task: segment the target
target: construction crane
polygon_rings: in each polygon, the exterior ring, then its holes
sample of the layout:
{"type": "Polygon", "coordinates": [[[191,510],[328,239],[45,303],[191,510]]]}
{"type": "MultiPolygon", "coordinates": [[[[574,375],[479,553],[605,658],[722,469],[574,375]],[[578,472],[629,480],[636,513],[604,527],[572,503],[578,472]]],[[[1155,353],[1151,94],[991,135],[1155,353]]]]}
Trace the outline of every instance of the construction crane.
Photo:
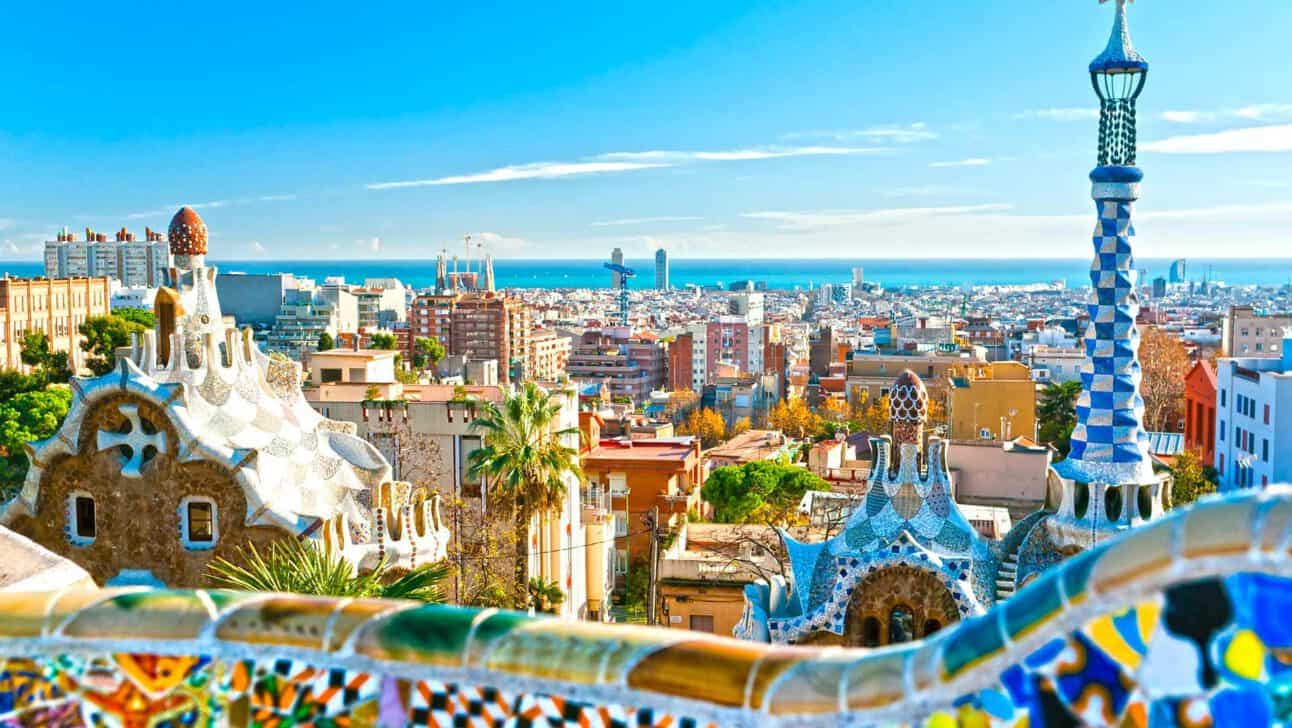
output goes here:
{"type": "Polygon", "coordinates": [[[618,263],[606,262],[603,266],[615,274],[615,283],[619,292],[619,311],[620,325],[629,326],[628,279],[636,276],[634,270],[618,263]]]}

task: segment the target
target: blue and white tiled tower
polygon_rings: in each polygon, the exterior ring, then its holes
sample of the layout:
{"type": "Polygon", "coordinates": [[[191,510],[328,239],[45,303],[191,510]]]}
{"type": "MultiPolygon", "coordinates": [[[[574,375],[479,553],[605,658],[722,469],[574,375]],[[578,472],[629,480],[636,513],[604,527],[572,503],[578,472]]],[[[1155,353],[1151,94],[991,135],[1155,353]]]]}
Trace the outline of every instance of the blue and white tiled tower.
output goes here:
{"type": "Polygon", "coordinates": [[[1069,455],[1054,468],[1065,482],[1058,522],[1069,522],[1075,541],[1097,541],[1104,532],[1121,530],[1160,513],[1163,478],[1154,473],[1143,422],[1144,406],[1140,391],[1142,373],[1138,356],[1139,338],[1135,323],[1138,314],[1137,279],[1132,250],[1132,210],[1143,174],[1136,165],[1136,103],[1147,78],[1148,64],[1132,46],[1127,23],[1127,0],[1117,0],[1114,28],[1107,47],[1089,66],[1093,86],[1101,101],[1098,165],[1090,175],[1098,219],[1093,236],[1095,254],[1090,273],[1093,288],[1088,306],[1090,321],[1085,334],[1086,359],[1081,372],[1082,388],[1076,407],[1077,418],[1069,455]]]}

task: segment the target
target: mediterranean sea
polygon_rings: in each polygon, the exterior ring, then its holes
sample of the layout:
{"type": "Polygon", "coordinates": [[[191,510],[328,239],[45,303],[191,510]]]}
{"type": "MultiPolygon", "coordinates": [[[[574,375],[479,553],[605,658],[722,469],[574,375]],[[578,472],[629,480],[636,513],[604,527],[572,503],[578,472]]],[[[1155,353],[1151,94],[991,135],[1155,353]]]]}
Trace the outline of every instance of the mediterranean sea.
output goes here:
{"type": "MultiPolygon", "coordinates": [[[[805,289],[827,283],[851,283],[853,266],[864,268],[864,279],[890,288],[983,285],[1017,285],[1063,281],[1070,287],[1089,286],[1089,259],[684,259],[670,260],[670,283],[676,289],[690,284],[728,286],[739,281],[763,282],[770,289],[805,289]]],[[[359,260],[229,260],[212,262],[224,273],[289,273],[318,280],[331,276],[343,276],[349,283],[361,283],[367,278],[393,277],[418,289],[434,285],[436,262],[432,259],[377,259],[359,260]]],[[[496,285],[501,288],[577,289],[610,287],[610,274],[597,259],[497,259],[494,264],[496,285]]],[[[1292,259],[1188,259],[1186,279],[1218,281],[1233,286],[1258,285],[1286,285],[1292,283],[1292,259]]],[[[629,288],[654,287],[654,260],[626,260],[626,264],[638,273],[629,288]]],[[[43,275],[43,264],[35,261],[0,261],[0,272],[23,277],[43,275]]],[[[1136,268],[1146,272],[1145,285],[1158,276],[1167,277],[1171,259],[1138,259],[1136,268]]]]}

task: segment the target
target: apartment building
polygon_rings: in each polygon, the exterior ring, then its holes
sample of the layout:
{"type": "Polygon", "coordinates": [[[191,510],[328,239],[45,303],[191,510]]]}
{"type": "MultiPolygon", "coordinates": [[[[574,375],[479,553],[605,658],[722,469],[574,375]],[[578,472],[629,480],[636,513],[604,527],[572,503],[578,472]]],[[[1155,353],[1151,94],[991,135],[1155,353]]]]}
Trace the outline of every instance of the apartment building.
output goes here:
{"type": "Polygon", "coordinates": [[[1292,482],[1292,448],[1287,447],[1292,440],[1292,332],[1280,340],[1281,356],[1277,358],[1252,357],[1220,359],[1217,366],[1217,393],[1215,461],[1221,491],[1292,482]]]}
{"type": "Polygon", "coordinates": [[[143,241],[123,227],[109,239],[109,235],[86,228],[84,240],[65,229],[57,235],[56,240],[45,242],[44,253],[45,275],[51,279],[95,277],[105,277],[126,287],[156,288],[167,284],[167,274],[173,262],[166,236],[147,227],[143,241]]]}
{"type": "Polygon", "coordinates": [[[1203,463],[1215,463],[1215,453],[1217,406],[1217,377],[1215,368],[1210,361],[1202,360],[1195,363],[1185,377],[1185,420],[1184,445],[1185,449],[1199,453],[1203,463]]]}
{"type": "Polygon", "coordinates": [[[568,363],[571,353],[571,338],[559,335],[553,329],[535,329],[530,335],[530,350],[529,361],[531,378],[537,381],[550,382],[558,381],[566,376],[568,363]]]}
{"type": "Polygon", "coordinates": [[[22,338],[25,333],[38,331],[47,334],[52,351],[68,352],[74,367],[81,357],[79,326],[88,318],[106,315],[110,310],[111,280],[106,277],[85,278],[23,279],[0,277],[0,349],[3,353],[3,368],[25,370],[26,366],[21,361],[22,338]]]}
{"type": "Polygon", "coordinates": [[[1292,327],[1292,313],[1272,314],[1256,311],[1252,306],[1231,306],[1223,321],[1221,343],[1221,355],[1228,357],[1257,358],[1277,358],[1281,356],[1283,348],[1283,330],[1288,327],[1292,327]]]}
{"type": "Polygon", "coordinates": [[[613,399],[625,400],[634,404],[646,401],[653,391],[663,386],[666,380],[667,353],[655,340],[634,337],[629,327],[612,327],[584,332],[573,346],[566,367],[570,379],[579,385],[605,384],[613,399]]]}
{"type": "Polygon", "coordinates": [[[476,292],[462,295],[457,300],[450,313],[449,353],[466,357],[467,361],[492,359],[498,361],[499,375],[503,382],[522,381],[530,377],[528,361],[532,323],[530,310],[523,302],[490,292],[476,292]]]}

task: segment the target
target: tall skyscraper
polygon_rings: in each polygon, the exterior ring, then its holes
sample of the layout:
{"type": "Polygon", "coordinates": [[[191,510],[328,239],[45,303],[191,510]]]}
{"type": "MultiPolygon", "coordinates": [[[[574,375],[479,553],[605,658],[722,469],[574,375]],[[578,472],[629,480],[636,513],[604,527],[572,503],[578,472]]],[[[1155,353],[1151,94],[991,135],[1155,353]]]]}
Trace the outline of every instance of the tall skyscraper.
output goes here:
{"type": "Polygon", "coordinates": [[[663,248],[659,248],[655,254],[655,287],[659,290],[670,290],[669,273],[669,265],[668,252],[663,248]]]}
{"type": "Polygon", "coordinates": [[[855,289],[861,287],[864,281],[864,268],[859,266],[851,268],[852,276],[852,284],[855,289]]]}
{"type": "Polygon", "coordinates": [[[1171,265],[1169,271],[1169,283],[1181,283],[1186,281],[1187,265],[1185,259],[1177,259],[1171,265]]]}
{"type": "MultiPolygon", "coordinates": [[[[624,256],[621,248],[613,248],[611,256],[611,263],[617,266],[624,266],[624,256]]],[[[618,290],[623,288],[622,273],[612,270],[612,288],[618,290]]]]}

